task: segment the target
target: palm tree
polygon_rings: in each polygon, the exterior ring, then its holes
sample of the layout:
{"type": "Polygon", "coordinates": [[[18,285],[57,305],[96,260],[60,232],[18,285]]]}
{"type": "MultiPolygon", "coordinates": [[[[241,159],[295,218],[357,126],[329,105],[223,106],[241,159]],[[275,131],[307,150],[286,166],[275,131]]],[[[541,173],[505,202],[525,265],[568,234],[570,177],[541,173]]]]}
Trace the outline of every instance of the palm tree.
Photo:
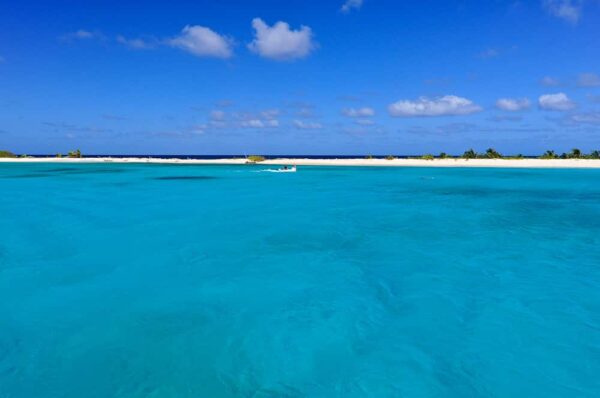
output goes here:
{"type": "Polygon", "coordinates": [[[465,159],[473,159],[477,158],[477,153],[472,149],[468,149],[470,150],[465,151],[462,156],[465,159]]]}
{"type": "Polygon", "coordinates": [[[493,159],[502,158],[502,155],[498,152],[492,148],[488,148],[486,152],[486,157],[489,158],[493,159]]]}
{"type": "Polygon", "coordinates": [[[441,159],[445,159],[449,157],[447,153],[443,152],[441,152],[438,157],[441,159]]]}
{"type": "Polygon", "coordinates": [[[73,158],[80,158],[82,157],[81,152],[78,148],[77,150],[73,151],[69,151],[68,153],[68,157],[73,158]]]}
{"type": "Polygon", "coordinates": [[[542,159],[556,159],[560,157],[552,150],[548,150],[541,156],[539,157],[542,159]]]}
{"type": "Polygon", "coordinates": [[[576,148],[573,148],[569,155],[570,158],[580,158],[581,156],[581,150],[576,148]]]}
{"type": "Polygon", "coordinates": [[[596,150],[595,150],[591,152],[589,156],[590,159],[600,159],[600,151],[596,150]]]}

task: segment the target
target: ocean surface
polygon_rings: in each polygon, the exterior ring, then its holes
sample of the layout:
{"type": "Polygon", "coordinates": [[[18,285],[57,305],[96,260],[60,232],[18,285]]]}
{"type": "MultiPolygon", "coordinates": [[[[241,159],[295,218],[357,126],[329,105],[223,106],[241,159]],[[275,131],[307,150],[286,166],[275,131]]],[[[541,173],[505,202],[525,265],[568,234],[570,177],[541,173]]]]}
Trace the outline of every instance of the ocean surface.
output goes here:
{"type": "Polygon", "coordinates": [[[600,170],[300,167],[297,173],[259,172],[269,166],[225,166],[45,163],[0,165],[0,398],[234,397],[599,397],[600,391],[600,170]]]}

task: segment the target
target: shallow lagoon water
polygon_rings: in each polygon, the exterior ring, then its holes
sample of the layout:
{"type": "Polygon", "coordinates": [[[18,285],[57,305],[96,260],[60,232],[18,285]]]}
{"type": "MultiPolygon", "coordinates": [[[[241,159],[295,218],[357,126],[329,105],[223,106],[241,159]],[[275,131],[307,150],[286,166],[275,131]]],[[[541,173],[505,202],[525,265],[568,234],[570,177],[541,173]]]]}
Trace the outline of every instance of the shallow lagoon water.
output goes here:
{"type": "Polygon", "coordinates": [[[459,397],[600,397],[600,170],[579,170],[302,167],[297,173],[259,173],[265,166],[216,166],[101,164],[0,164],[0,398],[43,397],[459,397]]]}

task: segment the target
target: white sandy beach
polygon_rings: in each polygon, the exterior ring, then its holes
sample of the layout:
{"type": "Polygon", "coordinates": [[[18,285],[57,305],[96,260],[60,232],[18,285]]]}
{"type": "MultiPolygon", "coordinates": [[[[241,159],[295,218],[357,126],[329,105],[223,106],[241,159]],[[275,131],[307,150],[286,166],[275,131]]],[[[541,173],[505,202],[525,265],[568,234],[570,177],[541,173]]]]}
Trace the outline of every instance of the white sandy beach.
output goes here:
{"type": "MultiPolygon", "coordinates": [[[[391,160],[381,159],[319,159],[297,158],[283,158],[266,160],[258,164],[265,165],[328,166],[363,166],[396,167],[487,167],[510,168],[600,168],[600,160],[592,159],[464,159],[459,158],[453,159],[436,159],[432,160],[412,159],[395,159],[391,160]]],[[[189,159],[167,158],[145,158],[141,157],[119,158],[106,157],[98,158],[64,158],[48,157],[46,158],[0,158],[0,162],[29,163],[133,163],[166,164],[231,165],[247,163],[245,158],[233,159],[189,159]]]]}

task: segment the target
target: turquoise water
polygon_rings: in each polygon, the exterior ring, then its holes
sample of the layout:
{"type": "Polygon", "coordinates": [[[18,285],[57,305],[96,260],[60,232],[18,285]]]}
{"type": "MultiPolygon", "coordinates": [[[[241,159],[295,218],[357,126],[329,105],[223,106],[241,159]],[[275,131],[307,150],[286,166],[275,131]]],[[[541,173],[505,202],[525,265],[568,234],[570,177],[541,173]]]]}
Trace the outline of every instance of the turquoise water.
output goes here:
{"type": "Polygon", "coordinates": [[[549,170],[302,167],[297,174],[258,173],[264,166],[0,164],[0,397],[101,397],[599,397],[600,389],[600,170],[549,170]]]}

